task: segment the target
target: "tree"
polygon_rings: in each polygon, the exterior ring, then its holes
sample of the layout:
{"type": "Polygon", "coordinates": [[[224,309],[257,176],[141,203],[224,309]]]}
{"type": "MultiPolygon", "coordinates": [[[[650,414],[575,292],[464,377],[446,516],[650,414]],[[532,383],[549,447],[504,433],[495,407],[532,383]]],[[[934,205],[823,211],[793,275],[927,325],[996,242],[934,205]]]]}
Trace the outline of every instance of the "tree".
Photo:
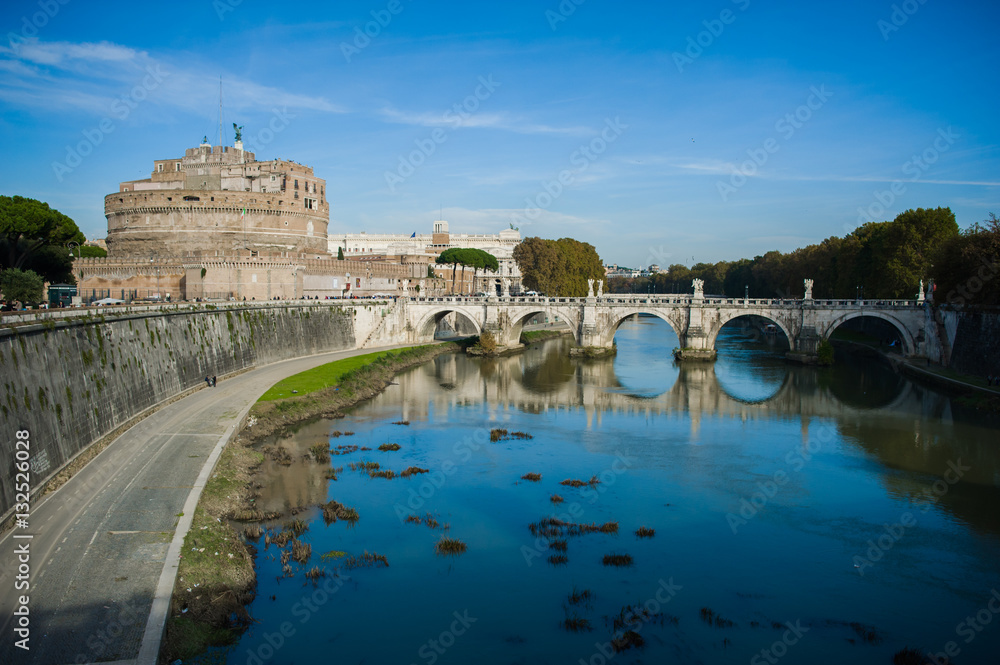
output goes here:
{"type": "Polygon", "coordinates": [[[436,260],[436,263],[443,265],[451,264],[453,267],[453,272],[452,293],[455,293],[455,280],[457,267],[463,256],[461,248],[450,248],[441,253],[436,260]]]}
{"type": "Polygon", "coordinates": [[[338,247],[338,252],[337,259],[342,261],[343,259],[344,261],[344,256],[343,247],[338,247]]]}
{"type": "Polygon", "coordinates": [[[958,305],[1000,306],[1000,219],[992,212],[985,222],[974,224],[957,236],[944,243],[937,253],[934,263],[934,273],[937,288],[933,295],[936,302],[958,305]]]}
{"type": "Polygon", "coordinates": [[[603,280],[605,275],[603,264],[593,245],[570,238],[551,240],[532,237],[524,240],[514,249],[514,256],[522,276],[522,282],[528,289],[536,290],[551,296],[566,297],[582,297],[588,294],[588,279],[603,280]]]}
{"type": "Polygon", "coordinates": [[[103,248],[91,245],[81,245],[78,249],[71,252],[71,255],[75,254],[78,258],[100,258],[107,257],[108,255],[107,251],[103,248]]]}
{"type": "Polygon", "coordinates": [[[481,249],[467,249],[467,258],[473,262],[471,264],[474,270],[473,284],[475,284],[475,280],[479,270],[488,270],[495,273],[499,272],[500,268],[498,259],[493,255],[481,249]]]}
{"type": "Polygon", "coordinates": [[[466,267],[472,267],[474,271],[474,279],[479,269],[489,269],[495,272],[499,270],[499,263],[496,257],[483,250],[472,248],[451,248],[441,253],[435,262],[439,264],[453,264],[453,277],[452,292],[455,293],[455,281],[457,266],[461,265],[463,269],[462,275],[464,285],[464,272],[466,267]]]}
{"type": "MultiPolygon", "coordinates": [[[[84,243],[85,237],[71,218],[51,208],[45,203],[32,199],[19,196],[0,196],[0,268],[23,268],[31,256],[44,246],[60,248],[69,256],[64,246],[70,242],[84,243]]],[[[45,275],[49,269],[43,268],[41,274],[45,275]]],[[[63,269],[56,266],[57,272],[63,269]]]]}
{"type": "Polygon", "coordinates": [[[23,303],[34,303],[42,300],[44,284],[42,277],[33,271],[23,271],[14,267],[0,272],[0,291],[5,299],[9,301],[17,301],[23,303]]]}

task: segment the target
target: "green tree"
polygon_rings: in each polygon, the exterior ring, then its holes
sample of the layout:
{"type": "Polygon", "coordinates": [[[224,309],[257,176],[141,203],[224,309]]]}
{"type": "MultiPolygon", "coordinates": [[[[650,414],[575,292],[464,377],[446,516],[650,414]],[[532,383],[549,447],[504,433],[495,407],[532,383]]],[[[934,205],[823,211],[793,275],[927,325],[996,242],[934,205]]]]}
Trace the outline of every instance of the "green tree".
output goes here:
{"type": "Polygon", "coordinates": [[[962,306],[963,305],[1000,306],[1000,220],[992,212],[985,222],[974,224],[957,236],[943,244],[936,255],[933,269],[937,288],[933,295],[936,302],[962,306]]]}
{"type": "Polygon", "coordinates": [[[100,258],[107,257],[108,255],[107,251],[103,248],[91,245],[81,245],[78,249],[73,251],[72,254],[80,258],[100,258]]]}
{"type": "MultiPolygon", "coordinates": [[[[71,218],[51,208],[45,203],[32,199],[19,196],[0,196],[0,268],[23,268],[33,254],[45,246],[57,248],[69,258],[65,245],[70,242],[84,243],[85,237],[71,218]]],[[[48,278],[51,269],[58,275],[66,269],[63,265],[50,266],[36,264],[35,268],[44,277],[48,278]]]]}
{"type": "Polygon", "coordinates": [[[338,247],[338,251],[337,260],[344,260],[344,256],[343,247],[338,247]]]}
{"type": "Polygon", "coordinates": [[[539,291],[551,296],[568,297],[582,297],[588,295],[588,279],[603,280],[605,273],[603,265],[594,247],[588,243],[584,243],[571,238],[551,240],[532,237],[524,240],[514,249],[514,256],[522,276],[522,282],[528,289],[539,291]]]}
{"type": "MultiPolygon", "coordinates": [[[[495,273],[499,272],[500,268],[498,259],[493,255],[483,250],[474,248],[466,250],[465,260],[470,261],[474,271],[473,284],[475,284],[475,280],[479,270],[488,270],[495,273]]],[[[463,269],[463,277],[464,275],[464,267],[463,269]]]]}
{"type": "Polygon", "coordinates": [[[42,277],[33,271],[10,268],[0,272],[0,291],[5,299],[9,301],[17,301],[23,303],[34,303],[42,300],[44,284],[42,277]]]}

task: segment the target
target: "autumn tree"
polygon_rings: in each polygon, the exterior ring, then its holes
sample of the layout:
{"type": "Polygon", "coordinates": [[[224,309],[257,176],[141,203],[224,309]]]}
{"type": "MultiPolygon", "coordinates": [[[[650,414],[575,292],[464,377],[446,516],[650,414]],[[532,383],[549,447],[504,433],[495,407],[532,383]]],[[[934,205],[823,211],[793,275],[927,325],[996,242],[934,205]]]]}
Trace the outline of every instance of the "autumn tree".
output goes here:
{"type": "Polygon", "coordinates": [[[541,292],[550,296],[567,297],[582,297],[588,294],[588,279],[602,280],[605,274],[604,267],[596,250],[592,245],[569,238],[554,240],[531,237],[524,240],[514,249],[514,256],[522,276],[522,283],[527,289],[541,292]]]}

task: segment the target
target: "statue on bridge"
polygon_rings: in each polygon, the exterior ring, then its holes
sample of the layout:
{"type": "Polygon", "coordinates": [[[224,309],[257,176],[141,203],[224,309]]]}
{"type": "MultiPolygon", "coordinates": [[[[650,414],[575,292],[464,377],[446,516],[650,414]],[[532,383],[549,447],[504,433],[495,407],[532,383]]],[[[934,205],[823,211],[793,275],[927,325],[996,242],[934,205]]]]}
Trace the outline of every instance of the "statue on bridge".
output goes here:
{"type": "Polygon", "coordinates": [[[704,280],[695,278],[692,283],[694,291],[694,298],[699,300],[704,299],[704,280]]]}
{"type": "Polygon", "coordinates": [[[595,298],[594,289],[594,285],[595,279],[588,279],[588,291],[587,298],[595,298]]]}
{"type": "Polygon", "coordinates": [[[921,302],[925,300],[925,292],[924,281],[921,279],[919,283],[919,291],[917,301],[921,302]]]}
{"type": "Polygon", "coordinates": [[[502,290],[502,297],[507,299],[510,295],[509,290],[510,284],[510,280],[506,278],[501,278],[502,290]]]}
{"type": "Polygon", "coordinates": [[[598,281],[598,288],[597,297],[599,298],[603,297],[604,281],[603,279],[598,281]]]}
{"type": "Polygon", "coordinates": [[[810,279],[805,279],[804,282],[805,291],[804,300],[813,300],[813,288],[814,280],[810,279]]]}

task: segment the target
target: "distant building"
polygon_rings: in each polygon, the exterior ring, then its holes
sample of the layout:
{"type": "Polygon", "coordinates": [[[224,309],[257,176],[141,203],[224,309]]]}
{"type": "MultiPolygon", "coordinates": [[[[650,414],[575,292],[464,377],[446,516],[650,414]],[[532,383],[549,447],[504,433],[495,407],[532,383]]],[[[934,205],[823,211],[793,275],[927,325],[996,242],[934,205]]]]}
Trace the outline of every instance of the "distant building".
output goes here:
{"type": "MultiPolygon", "coordinates": [[[[448,221],[434,221],[432,233],[394,234],[370,234],[365,232],[346,234],[331,234],[329,238],[329,251],[335,257],[341,249],[345,258],[355,260],[374,260],[407,263],[415,262],[432,263],[445,250],[451,248],[472,248],[484,250],[497,258],[500,268],[498,273],[479,273],[472,284],[473,272],[470,268],[465,271],[466,283],[459,289],[456,281],[455,291],[465,293],[490,292],[499,285],[498,280],[502,278],[510,280],[510,288],[512,292],[520,291],[521,275],[513,256],[514,248],[522,241],[518,230],[506,229],[494,234],[454,234],[449,232],[448,221]]],[[[435,274],[451,280],[452,266],[434,265],[435,274]]],[[[463,272],[459,266],[455,278],[463,272]]]]}

